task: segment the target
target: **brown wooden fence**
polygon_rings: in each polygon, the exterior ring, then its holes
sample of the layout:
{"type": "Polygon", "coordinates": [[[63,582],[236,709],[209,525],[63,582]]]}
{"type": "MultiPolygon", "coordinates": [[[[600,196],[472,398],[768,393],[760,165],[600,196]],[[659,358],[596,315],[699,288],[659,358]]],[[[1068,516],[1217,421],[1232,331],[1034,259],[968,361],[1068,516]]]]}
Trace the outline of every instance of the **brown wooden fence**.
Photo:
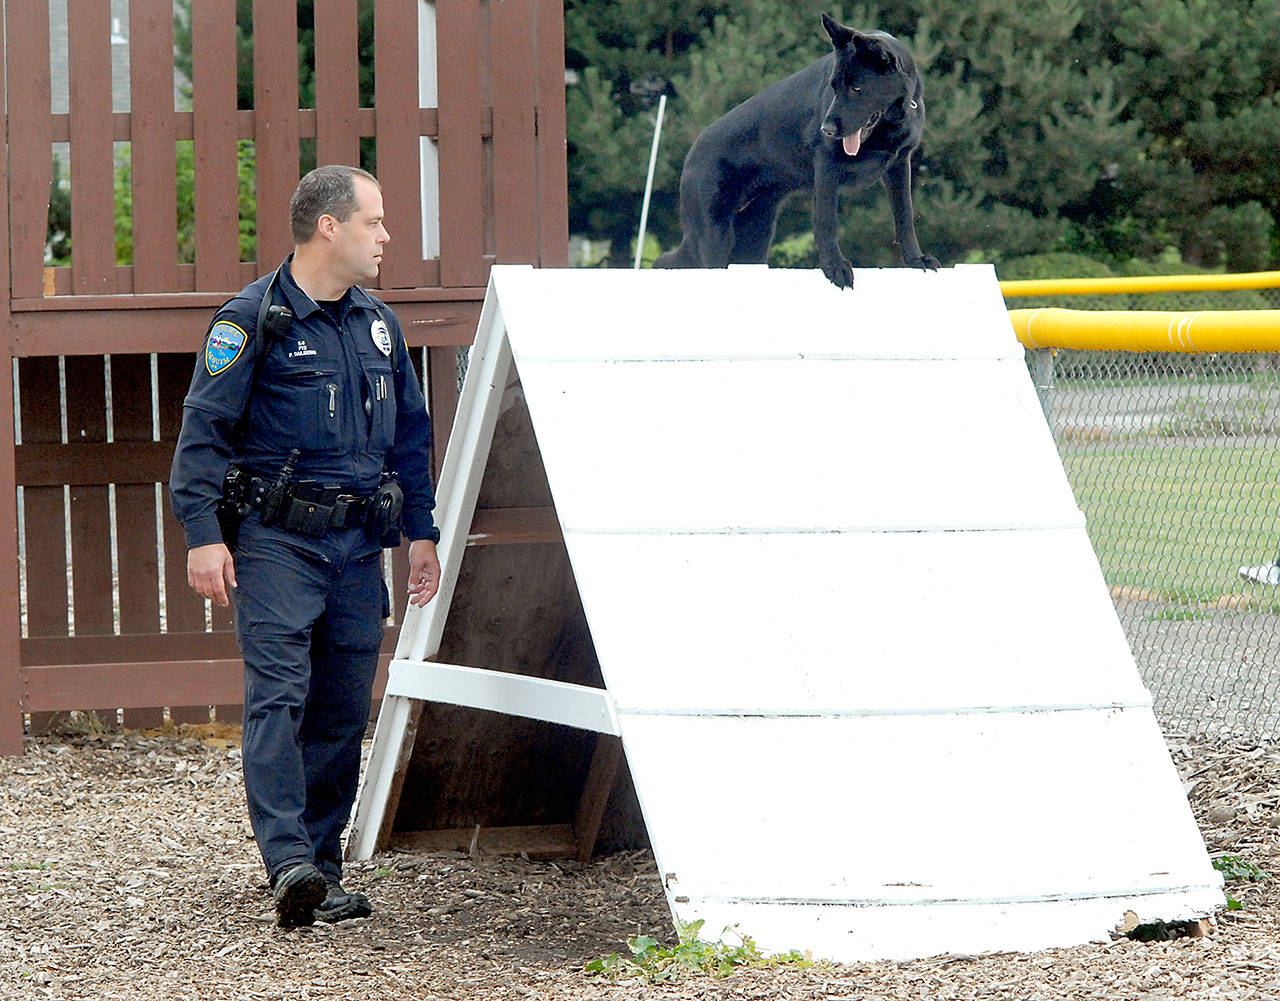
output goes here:
{"type": "Polygon", "coordinates": [[[562,0],[377,0],[374,18],[374,94],[360,100],[357,19],[372,1],[315,0],[314,106],[299,108],[296,0],[253,0],[253,23],[270,26],[271,45],[254,45],[252,108],[237,107],[235,2],[192,0],[191,110],[175,94],[174,0],[127,0],[128,74],[113,81],[113,19],[124,0],[68,0],[67,52],[52,52],[48,0],[3,4],[0,87],[9,155],[0,222],[11,234],[5,253],[10,293],[0,303],[13,379],[0,380],[0,419],[8,422],[13,449],[0,448],[0,703],[0,753],[20,751],[25,712],[38,724],[46,713],[77,709],[123,714],[128,725],[158,724],[166,706],[175,719],[207,719],[210,705],[232,716],[241,700],[240,666],[227,612],[209,608],[187,588],[182,533],[169,512],[165,481],[195,355],[213,309],[251,279],[275,267],[291,247],[286,207],[304,161],[357,163],[374,157],[391,233],[378,294],[397,310],[424,377],[436,422],[438,462],[456,405],[457,350],[472,339],[489,267],[495,260],[556,266],[567,264],[562,0]],[[67,266],[45,266],[55,149],[69,166],[71,259],[67,266]],[[187,197],[179,164],[185,143],[194,162],[192,256],[183,261],[178,206],[187,197]],[[436,100],[420,72],[420,14],[435,12],[436,100]],[[244,148],[251,150],[257,213],[246,219],[238,204],[244,148]],[[62,56],[68,68],[69,113],[53,113],[51,68],[62,56]],[[121,255],[115,207],[130,195],[132,255],[121,255]],[[422,178],[438,152],[438,207],[422,178]],[[241,260],[244,231],[256,237],[256,260],[241,260]]]}

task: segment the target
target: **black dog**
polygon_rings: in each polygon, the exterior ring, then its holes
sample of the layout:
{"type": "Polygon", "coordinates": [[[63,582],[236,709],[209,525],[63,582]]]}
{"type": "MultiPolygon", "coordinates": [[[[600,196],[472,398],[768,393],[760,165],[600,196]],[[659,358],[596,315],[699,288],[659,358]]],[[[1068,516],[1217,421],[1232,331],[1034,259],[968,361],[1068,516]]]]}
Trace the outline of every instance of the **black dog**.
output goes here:
{"type": "Polygon", "coordinates": [[[823,273],[840,288],[853,286],[852,268],[837,244],[837,191],[842,187],[860,189],[882,179],[891,202],[897,242],[905,264],[936,270],[938,260],[921,252],[915,232],[911,196],[911,156],[920,143],[925,118],[921,78],[906,47],[888,33],[859,33],[822,14],[822,21],[835,51],[745,101],[705,129],[692,145],[684,163],[680,184],[683,237],[680,247],[657,258],[654,268],[724,267],[731,263],[766,263],[779,207],[786,195],[811,189],[816,246],[823,273]]]}

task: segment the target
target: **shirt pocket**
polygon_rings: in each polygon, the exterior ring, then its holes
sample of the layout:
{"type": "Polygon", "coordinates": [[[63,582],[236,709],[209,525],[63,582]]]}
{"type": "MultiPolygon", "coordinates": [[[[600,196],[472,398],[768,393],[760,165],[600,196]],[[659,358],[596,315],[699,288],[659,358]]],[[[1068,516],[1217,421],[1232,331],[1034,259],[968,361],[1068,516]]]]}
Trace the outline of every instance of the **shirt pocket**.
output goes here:
{"type": "Polygon", "coordinates": [[[277,375],[276,413],[270,418],[280,432],[295,438],[304,450],[312,452],[338,452],[343,448],[343,390],[336,366],[320,364],[312,367],[292,369],[277,375]]]}
{"type": "Polygon", "coordinates": [[[385,454],[394,445],[397,410],[393,370],[387,365],[366,364],[365,370],[366,388],[365,398],[369,424],[369,452],[376,454],[385,454]]]}

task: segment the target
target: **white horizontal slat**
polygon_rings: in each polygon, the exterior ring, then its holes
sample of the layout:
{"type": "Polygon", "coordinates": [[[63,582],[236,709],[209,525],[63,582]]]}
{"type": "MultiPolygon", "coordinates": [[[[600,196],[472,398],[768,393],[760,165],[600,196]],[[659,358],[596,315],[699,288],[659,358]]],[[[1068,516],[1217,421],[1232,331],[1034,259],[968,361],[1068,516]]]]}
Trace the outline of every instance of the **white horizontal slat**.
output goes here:
{"type": "MultiPolygon", "coordinates": [[[[842,905],[854,922],[862,909],[967,904],[994,908],[1096,897],[1112,900],[1144,896],[1213,895],[1222,881],[1211,867],[1150,711],[1030,712],[1018,715],[856,719],[694,719],[620,714],[628,759],[650,829],[663,832],[654,847],[670,903],[682,921],[698,917],[702,904],[741,901],[842,905]],[[705,781],[675,781],[694,763],[705,781]]],[[[927,955],[913,938],[886,949],[884,955],[927,955]]],[[[870,956],[861,942],[851,941],[843,956],[870,956]]],[[[1103,932],[1122,919],[1125,906],[1115,905],[1114,920],[1095,931],[1103,932]]],[[[982,948],[1007,947],[996,930],[982,948]]]]}
{"type": "Polygon", "coordinates": [[[603,733],[617,735],[618,728],[611,697],[606,690],[485,669],[436,663],[392,660],[385,694],[505,713],[603,733]]]}
{"type": "Polygon", "coordinates": [[[856,270],[853,290],[838,290],[819,271],[750,269],[706,270],[551,270],[501,264],[492,268],[492,284],[508,316],[519,318],[511,329],[523,341],[524,359],[636,359],[698,360],[720,358],[1023,358],[1023,352],[1015,338],[991,265],[963,266],[929,273],[907,268],[856,270]]]}
{"type": "Polygon", "coordinates": [[[813,956],[853,961],[910,959],[945,954],[970,955],[999,951],[1035,951],[1105,940],[1127,910],[1142,916],[1143,923],[1194,921],[1222,907],[1222,891],[1214,887],[1188,887],[1147,895],[1069,898],[1050,902],[951,902],[905,906],[853,906],[775,901],[701,901],[680,908],[682,921],[696,917],[705,920],[701,938],[734,943],[746,933],[764,953],[811,952],[813,956]]]}
{"type": "Polygon", "coordinates": [[[1010,532],[673,536],[569,535],[566,541],[606,682],[618,705],[627,710],[813,713],[958,710],[976,707],[1136,704],[1149,703],[1086,535],[1078,530],[1010,532]]]}
{"type": "Polygon", "coordinates": [[[560,517],[567,532],[674,532],[1041,527],[1083,523],[1050,438],[1023,362],[835,361],[592,364],[521,361],[521,338],[513,333],[512,342],[560,517]]]}

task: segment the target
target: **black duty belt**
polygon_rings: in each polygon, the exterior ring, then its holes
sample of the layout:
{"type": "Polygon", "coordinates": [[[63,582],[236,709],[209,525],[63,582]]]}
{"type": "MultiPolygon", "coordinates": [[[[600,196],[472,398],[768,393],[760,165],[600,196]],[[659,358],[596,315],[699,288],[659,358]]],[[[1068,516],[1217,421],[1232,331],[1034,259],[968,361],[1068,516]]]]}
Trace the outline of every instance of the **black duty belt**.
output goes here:
{"type": "Polygon", "coordinates": [[[319,537],[331,530],[357,527],[365,524],[372,495],[348,493],[336,488],[319,488],[304,484],[283,486],[283,493],[273,511],[268,512],[264,503],[272,485],[254,476],[249,483],[250,504],[262,510],[264,524],[274,525],[309,536],[319,537]]]}

